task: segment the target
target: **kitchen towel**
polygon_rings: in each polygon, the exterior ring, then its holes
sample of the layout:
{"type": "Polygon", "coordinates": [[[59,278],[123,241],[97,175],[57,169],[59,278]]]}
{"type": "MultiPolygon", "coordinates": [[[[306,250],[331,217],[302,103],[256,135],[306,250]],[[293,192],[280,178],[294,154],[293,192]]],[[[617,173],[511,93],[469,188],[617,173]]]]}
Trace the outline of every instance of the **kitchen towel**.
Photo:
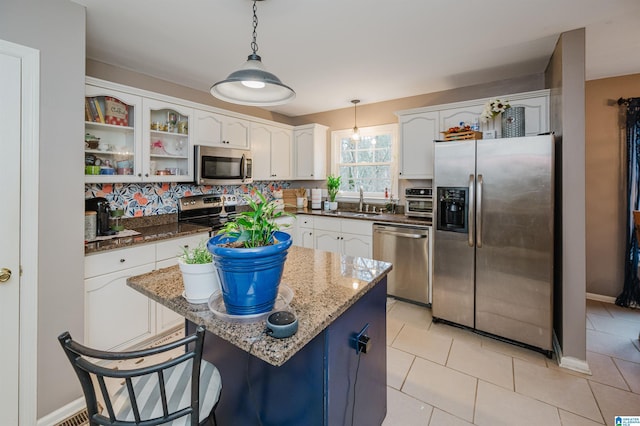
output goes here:
{"type": "Polygon", "coordinates": [[[312,189],[311,188],[312,209],[318,210],[321,209],[322,205],[321,199],[322,195],[322,189],[316,188],[312,189]]]}

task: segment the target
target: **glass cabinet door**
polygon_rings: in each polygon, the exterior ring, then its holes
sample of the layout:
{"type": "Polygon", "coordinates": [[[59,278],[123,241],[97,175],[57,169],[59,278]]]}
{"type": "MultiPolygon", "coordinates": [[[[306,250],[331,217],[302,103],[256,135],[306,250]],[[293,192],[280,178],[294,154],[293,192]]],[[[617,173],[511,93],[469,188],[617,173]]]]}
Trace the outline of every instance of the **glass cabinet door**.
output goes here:
{"type": "Polygon", "coordinates": [[[140,180],[142,166],[139,147],[140,143],[140,116],[143,98],[132,95],[95,86],[87,85],[85,99],[85,182],[95,183],[114,182],[130,182],[140,180]]]}
{"type": "Polygon", "coordinates": [[[190,129],[193,118],[193,110],[185,107],[151,99],[144,99],[143,103],[144,107],[143,127],[145,128],[143,146],[143,180],[148,181],[172,181],[181,182],[193,180],[193,150],[190,138],[190,129]]]}

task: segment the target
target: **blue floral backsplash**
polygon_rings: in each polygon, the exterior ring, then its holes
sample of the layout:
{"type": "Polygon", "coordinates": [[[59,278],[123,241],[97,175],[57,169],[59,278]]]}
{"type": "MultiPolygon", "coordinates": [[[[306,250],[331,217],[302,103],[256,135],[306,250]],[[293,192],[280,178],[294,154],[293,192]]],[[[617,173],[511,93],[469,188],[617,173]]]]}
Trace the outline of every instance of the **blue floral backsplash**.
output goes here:
{"type": "MultiPolygon", "coordinates": [[[[290,182],[259,182],[249,185],[239,185],[217,186],[174,183],[156,183],[140,184],[134,183],[112,184],[85,184],[85,198],[104,197],[110,202],[112,209],[119,208],[124,209],[125,217],[137,217],[164,214],[177,213],[177,205],[178,199],[187,196],[205,194],[233,194],[240,195],[249,194],[253,195],[259,190],[268,199],[273,198],[272,191],[289,188],[290,182]]],[[[241,198],[240,203],[244,203],[241,198]]]]}

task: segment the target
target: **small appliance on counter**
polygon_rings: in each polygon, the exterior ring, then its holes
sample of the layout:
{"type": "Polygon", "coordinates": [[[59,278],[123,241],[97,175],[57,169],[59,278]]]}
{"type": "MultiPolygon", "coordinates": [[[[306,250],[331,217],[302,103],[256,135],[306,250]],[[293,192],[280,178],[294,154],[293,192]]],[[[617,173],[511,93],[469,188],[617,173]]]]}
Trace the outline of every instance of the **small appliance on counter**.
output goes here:
{"type": "Polygon", "coordinates": [[[96,236],[103,236],[114,235],[116,232],[110,229],[110,225],[109,221],[111,209],[110,210],[110,205],[107,199],[102,197],[97,197],[93,198],[85,199],[85,211],[95,211],[97,215],[96,222],[96,236]]]}

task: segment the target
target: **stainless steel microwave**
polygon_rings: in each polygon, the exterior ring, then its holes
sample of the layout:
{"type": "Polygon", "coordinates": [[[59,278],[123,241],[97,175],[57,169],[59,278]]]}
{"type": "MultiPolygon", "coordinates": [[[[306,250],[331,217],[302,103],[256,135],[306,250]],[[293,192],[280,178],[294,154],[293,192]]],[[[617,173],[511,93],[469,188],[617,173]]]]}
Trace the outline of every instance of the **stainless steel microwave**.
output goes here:
{"type": "Polygon", "coordinates": [[[253,182],[252,175],[252,159],[250,150],[221,148],[197,145],[195,148],[195,184],[212,185],[245,184],[253,182]]]}

